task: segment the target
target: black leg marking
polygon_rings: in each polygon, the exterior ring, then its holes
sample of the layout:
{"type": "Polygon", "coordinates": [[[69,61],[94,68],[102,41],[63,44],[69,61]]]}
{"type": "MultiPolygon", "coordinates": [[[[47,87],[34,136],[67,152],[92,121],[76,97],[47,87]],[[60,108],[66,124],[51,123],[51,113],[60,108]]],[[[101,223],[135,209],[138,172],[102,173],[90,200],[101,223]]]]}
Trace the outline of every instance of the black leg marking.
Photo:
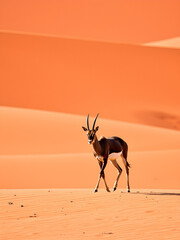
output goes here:
{"type": "Polygon", "coordinates": [[[120,166],[118,164],[116,160],[113,160],[111,161],[113,165],[117,168],[118,172],[118,175],[116,180],[114,184],[113,190],[114,192],[117,188],[118,183],[120,176],[122,172],[122,170],[120,166]]]}
{"type": "Polygon", "coordinates": [[[125,156],[123,152],[122,159],[126,170],[127,180],[127,192],[130,192],[129,175],[129,168],[130,166],[127,160],[128,159],[124,157],[126,156],[127,158],[127,154],[126,152],[125,156]]]}
{"type": "Polygon", "coordinates": [[[94,192],[97,192],[98,190],[101,177],[103,178],[105,185],[107,191],[110,192],[109,188],[106,182],[105,177],[104,170],[107,164],[107,159],[104,159],[104,162],[98,161],[99,165],[101,169],[99,176],[99,178],[95,189],[94,192]]]}

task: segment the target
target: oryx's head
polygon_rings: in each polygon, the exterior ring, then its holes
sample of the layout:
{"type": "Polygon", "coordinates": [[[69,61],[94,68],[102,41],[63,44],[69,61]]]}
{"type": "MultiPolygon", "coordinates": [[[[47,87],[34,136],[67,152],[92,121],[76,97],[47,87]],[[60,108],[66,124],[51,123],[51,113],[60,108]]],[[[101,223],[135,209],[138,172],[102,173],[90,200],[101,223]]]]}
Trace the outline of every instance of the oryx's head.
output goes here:
{"type": "Polygon", "coordinates": [[[89,115],[88,113],[87,120],[87,129],[86,127],[82,127],[84,131],[88,132],[87,133],[88,139],[88,143],[91,144],[93,143],[95,135],[99,128],[98,125],[95,129],[95,125],[98,115],[100,114],[98,113],[94,121],[93,126],[91,131],[89,128],[89,115]]]}

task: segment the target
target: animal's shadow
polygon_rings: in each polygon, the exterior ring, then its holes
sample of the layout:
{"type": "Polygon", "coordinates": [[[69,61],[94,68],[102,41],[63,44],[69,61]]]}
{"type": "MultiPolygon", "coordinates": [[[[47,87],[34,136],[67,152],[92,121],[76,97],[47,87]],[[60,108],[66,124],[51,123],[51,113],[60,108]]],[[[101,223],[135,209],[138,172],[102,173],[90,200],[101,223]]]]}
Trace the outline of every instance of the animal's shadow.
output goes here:
{"type": "Polygon", "coordinates": [[[180,193],[166,192],[142,192],[139,191],[135,192],[131,192],[131,194],[137,194],[150,195],[157,196],[155,195],[160,196],[180,196],[180,193]]]}

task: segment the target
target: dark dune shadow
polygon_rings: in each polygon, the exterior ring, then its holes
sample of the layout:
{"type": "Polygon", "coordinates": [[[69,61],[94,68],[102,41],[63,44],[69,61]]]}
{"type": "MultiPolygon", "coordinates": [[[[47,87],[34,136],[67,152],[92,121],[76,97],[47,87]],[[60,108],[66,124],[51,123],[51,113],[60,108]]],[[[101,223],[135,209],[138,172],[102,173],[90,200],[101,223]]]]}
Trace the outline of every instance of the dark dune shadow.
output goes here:
{"type": "Polygon", "coordinates": [[[139,191],[135,192],[131,192],[131,194],[140,194],[147,195],[151,195],[156,196],[154,195],[163,196],[180,196],[180,193],[175,193],[171,192],[167,193],[169,192],[142,192],[139,191]]]}
{"type": "Polygon", "coordinates": [[[136,113],[136,116],[140,122],[141,121],[144,124],[146,124],[154,126],[160,127],[177,130],[180,130],[180,116],[173,115],[168,113],[155,111],[140,111],[136,113]]]}

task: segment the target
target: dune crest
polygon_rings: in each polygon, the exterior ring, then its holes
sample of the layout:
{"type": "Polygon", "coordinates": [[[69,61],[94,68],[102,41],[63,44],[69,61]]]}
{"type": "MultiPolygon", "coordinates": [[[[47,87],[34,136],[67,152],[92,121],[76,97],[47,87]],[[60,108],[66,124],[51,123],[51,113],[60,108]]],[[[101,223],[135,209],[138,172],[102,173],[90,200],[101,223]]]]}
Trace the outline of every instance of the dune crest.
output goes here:
{"type": "Polygon", "coordinates": [[[159,41],[152,42],[143,44],[145,46],[160,47],[169,48],[173,48],[177,49],[175,48],[179,49],[180,47],[180,37],[176,37],[174,38],[166,39],[159,41]]]}

